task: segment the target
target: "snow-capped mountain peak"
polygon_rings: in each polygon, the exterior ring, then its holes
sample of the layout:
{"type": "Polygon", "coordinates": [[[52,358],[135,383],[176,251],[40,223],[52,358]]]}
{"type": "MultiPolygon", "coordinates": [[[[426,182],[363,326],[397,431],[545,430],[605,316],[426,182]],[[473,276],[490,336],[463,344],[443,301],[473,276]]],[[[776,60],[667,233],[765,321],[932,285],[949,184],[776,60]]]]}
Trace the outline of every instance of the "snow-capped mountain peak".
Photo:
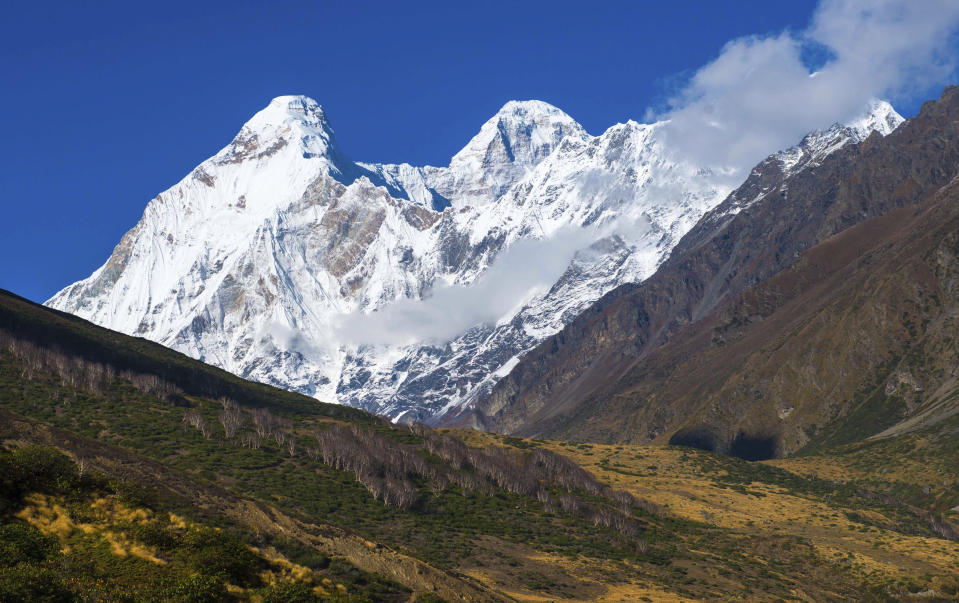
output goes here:
{"type": "Polygon", "coordinates": [[[352,180],[357,176],[354,164],[336,145],[333,130],[321,106],[314,99],[300,95],[287,95],[274,98],[265,108],[255,114],[241,129],[232,142],[213,158],[215,164],[235,164],[266,159],[288,147],[305,159],[322,159],[330,163],[330,174],[340,180],[352,180]]]}
{"type": "MultiPolygon", "coordinates": [[[[282,96],[252,117],[225,148],[149,203],[139,223],[125,235],[105,264],[89,277],[60,291],[47,304],[125,333],[146,337],[246,377],[397,418],[426,421],[481,397],[528,351],[616,286],[648,277],[686,231],[730,193],[729,179],[669,152],[659,124],[620,123],[594,138],[562,110],[540,101],[511,101],[498,111],[445,167],[355,163],[339,150],[321,105],[306,96],[282,96]]],[[[887,104],[877,104],[854,125],[817,132],[796,148],[775,157],[785,171],[797,169],[875,130],[885,134],[901,120],[887,104]]]]}
{"type": "Polygon", "coordinates": [[[246,123],[246,127],[256,131],[269,127],[286,126],[294,123],[298,123],[308,127],[325,128],[329,127],[324,111],[317,101],[304,95],[282,95],[274,98],[265,108],[258,112],[246,123]]]}
{"type": "Polygon", "coordinates": [[[864,140],[874,131],[883,136],[887,135],[900,125],[904,120],[886,100],[872,99],[863,115],[845,125],[855,132],[857,139],[864,140]]]}
{"type": "Polygon", "coordinates": [[[554,151],[565,138],[574,137],[581,140],[589,137],[583,127],[561,110],[545,102],[532,100],[528,101],[510,101],[485,123],[468,144],[451,159],[450,169],[454,174],[454,188],[466,193],[466,201],[472,204],[479,204],[491,201],[499,197],[515,183],[554,151]]]}
{"type": "Polygon", "coordinates": [[[498,161],[514,164],[525,169],[532,167],[552,152],[565,137],[570,136],[584,139],[587,135],[581,125],[560,109],[541,101],[532,100],[528,101],[509,101],[491,118],[483,124],[478,134],[451,159],[451,167],[473,165],[498,161]]]}
{"type": "Polygon", "coordinates": [[[482,206],[502,197],[509,189],[528,175],[567,139],[583,142],[590,138],[582,126],[561,110],[545,102],[533,100],[519,101],[506,102],[500,110],[484,123],[477,134],[458,152],[453,156],[448,167],[416,167],[405,164],[359,164],[374,183],[385,186],[392,196],[407,199],[434,210],[440,210],[452,204],[458,208],[482,206]]]}

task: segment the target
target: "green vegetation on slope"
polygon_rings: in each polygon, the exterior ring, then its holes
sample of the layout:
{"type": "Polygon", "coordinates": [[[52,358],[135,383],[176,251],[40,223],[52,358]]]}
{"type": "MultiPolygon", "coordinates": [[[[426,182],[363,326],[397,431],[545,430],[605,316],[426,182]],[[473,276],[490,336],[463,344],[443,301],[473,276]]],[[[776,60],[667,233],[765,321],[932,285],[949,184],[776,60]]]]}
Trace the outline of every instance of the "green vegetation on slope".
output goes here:
{"type": "MultiPolygon", "coordinates": [[[[0,439],[28,442],[43,440],[70,450],[81,467],[93,466],[114,477],[124,475],[157,492],[192,489],[211,501],[190,521],[236,535],[235,541],[260,551],[273,550],[309,571],[313,581],[342,583],[350,596],[381,598],[378,588],[405,598],[409,593],[369,574],[348,580],[358,569],[345,570],[298,527],[306,524],[356,545],[350,562],[397,563],[406,557],[428,563],[394,572],[390,565],[378,565],[376,572],[425,592],[416,575],[436,569],[449,597],[466,588],[479,598],[547,596],[554,599],[653,598],[676,595],[694,598],[792,599],[801,591],[814,598],[881,598],[895,588],[886,574],[873,574],[854,563],[824,565],[816,544],[798,534],[751,533],[652,504],[657,492],[639,493],[636,486],[652,474],[609,459],[593,470],[625,480],[601,482],[578,466],[598,450],[585,443],[557,447],[550,442],[397,427],[361,412],[327,405],[258,385],[246,394],[239,379],[225,395],[195,376],[214,370],[157,347],[154,366],[113,365],[107,355],[84,356],[82,339],[89,335],[94,351],[106,335],[88,323],[54,315],[20,300],[0,296],[0,308],[14,306],[17,325],[0,324],[0,414],[9,425],[0,425],[0,439]],[[75,346],[61,346],[55,334],[60,327],[76,335],[75,346]],[[182,373],[166,371],[167,353],[183,364],[182,373]],[[230,496],[240,497],[232,509],[214,510],[230,496]],[[46,323],[49,333],[32,323],[46,323]]],[[[909,513],[851,490],[845,494],[826,483],[716,455],[703,458],[696,472],[726,472],[720,487],[758,501],[773,488],[790,489],[812,501],[836,496],[836,508],[886,517],[876,520],[881,529],[924,537],[933,531],[909,513]]],[[[158,524],[146,530],[124,529],[126,550],[142,547],[168,562],[164,570],[195,576],[189,533],[156,519],[163,508],[184,515],[182,500],[131,504],[113,515],[146,509],[158,524]]],[[[256,576],[239,571],[255,563],[251,557],[222,581],[236,597],[251,596],[265,588],[299,588],[268,583],[260,574],[277,561],[255,552],[256,576]]],[[[72,509],[63,492],[26,500],[39,526],[54,508],[72,509]]],[[[97,549],[66,543],[79,556],[115,554],[101,537],[97,549]]],[[[120,490],[90,494],[88,504],[120,498],[120,490]]],[[[123,345],[142,342],[109,333],[118,348],[113,357],[124,356],[123,345]]],[[[74,525],[95,523],[79,509],[66,514],[74,525]]],[[[123,558],[138,566],[155,562],[130,554],[123,558]]],[[[218,556],[243,560],[245,548],[218,556]]]]}
{"type": "Polygon", "coordinates": [[[322,403],[310,397],[247,381],[225,371],[197,361],[163,346],[141,338],[130,337],[98,326],[77,317],[41,306],[0,288],[0,324],[9,336],[20,341],[39,343],[72,358],[82,358],[84,362],[109,367],[114,371],[150,377],[167,387],[161,388],[163,397],[176,404],[182,391],[195,395],[230,398],[252,407],[264,407],[289,414],[320,415],[358,422],[370,421],[372,417],[367,413],[345,406],[322,403]]]}
{"type": "Polygon", "coordinates": [[[254,536],[231,528],[212,527],[183,518],[169,511],[139,484],[122,482],[82,471],[71,459],[52,448],[27,446],[10,451],[0,447],[0,601],[7,603],[43,601],[105,600],[114,601],[187,601],[192,602],[233,600],[296,601],[341,600],[346,601],[406,601],[410,591],[357,569],[340,559],[299,555],[304,564],[297,565],[273,550],[272,556],[255,550],[244,541],[254,536]]]}

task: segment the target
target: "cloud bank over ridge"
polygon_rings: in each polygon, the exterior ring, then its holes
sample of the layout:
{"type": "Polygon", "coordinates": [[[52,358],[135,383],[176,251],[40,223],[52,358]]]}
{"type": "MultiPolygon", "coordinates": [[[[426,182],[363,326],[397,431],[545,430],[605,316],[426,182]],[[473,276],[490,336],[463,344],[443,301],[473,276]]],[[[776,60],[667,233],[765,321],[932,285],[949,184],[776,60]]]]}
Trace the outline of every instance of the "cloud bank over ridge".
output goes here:
{"type": "Polygon", "coordinates": [[[647,113],[647,117],[670,120],[666,137],[674,152],[715,167],[726,168],[732,179],[743,179],[743,172],[772,152],[790,146],[807,132],[856,118],[873,98],[910,98],[933,93],[956,73],[956,56],[951,50],[959,24],[959,2],[944,0],[823,0],[818,6],[808,27],[802,31],[750,36],[729,41],[715,60],[697,70],[682,89],[669,100],[665,111],[647,113]]]}
{"type": "Polygon", "coordinates": [[[510,314],[534,295],[545,292],[563,273],[578,250],[585,248],[600,235],[595,228],[565,228],[546,239],[521,239],[502,252],[490,268],[474,282],[467,285],[455,284],[438,284],[424,299],[400,299],[373,313],[343,315],[337,329],[342,340],[358,345],[402,345],[424,342],[444,344],[475,325],[496,323],[499,319],[510,314]]]}

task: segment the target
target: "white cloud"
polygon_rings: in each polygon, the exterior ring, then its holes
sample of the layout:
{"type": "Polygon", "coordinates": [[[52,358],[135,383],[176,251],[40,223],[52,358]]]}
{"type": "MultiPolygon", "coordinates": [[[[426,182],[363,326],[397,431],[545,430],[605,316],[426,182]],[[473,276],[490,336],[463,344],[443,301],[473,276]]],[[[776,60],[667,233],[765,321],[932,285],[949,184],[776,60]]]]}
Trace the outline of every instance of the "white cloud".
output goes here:
{"type": "Polygon", "coordinates": [[[584,248],[601,236],[595,228],[573,228],[561,230],[547,239],[517,241],[498,255],[491,267],[474,282],[467,285],[438,285],[423,299],[400,299],[373,313],[343,315],[336,328],[340,340],[357,345],[373,345],[382,344],[403,345],[422,342],[442,344],[462,334],[472,327],[481,324],[491,324],[512,313],[535,294],[547,291],[567,269],[577,250],[584,248]]]}
{"type": "Polygon", "coordinates": [[[725,45],[717,59],[699,69],[670,101],[668,111],[656,116],[672,120],[666,134],[674,151],[712,166],[732,168],[736,178],[771,152],[793,145],[807,132],[857,117],[872,98],[910,99],[944,84],[955,72],[954,36],[959,22],[959,3],[955,0],[825,0],[820,3],[807,30],[736,39],[725,45]],[[811,47],[826,51],[828,58],[813,76],[803,61],[803,51],[811,47]]]}

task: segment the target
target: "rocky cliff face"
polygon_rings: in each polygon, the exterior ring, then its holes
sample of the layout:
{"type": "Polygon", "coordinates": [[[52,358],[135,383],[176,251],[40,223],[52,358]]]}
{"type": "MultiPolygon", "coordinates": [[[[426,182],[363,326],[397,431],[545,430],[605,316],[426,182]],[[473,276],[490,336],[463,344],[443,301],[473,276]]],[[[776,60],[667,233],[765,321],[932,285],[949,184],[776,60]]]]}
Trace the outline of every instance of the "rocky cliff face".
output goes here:
{"type": "Polygon", "coordinates": [[[948,88],[939,102],[925,104],[921,113],[885,138],[875,135],[808,164],[805,169],[787,175],[775,157],[757,166],[747,181],[685,236],[654,276],[645,282],[616,288],[565,328],[532,350],[473,412],[459,417],[499,431],[589,440],[685,443],[755,458],[836,444],[888,430],[915,429],[959,410],[948,394],[955,389],[955,320],[959,299],[955,297],[956,265],[953,251],[959,204],[954,182],[959,168],[959,88],[948,88]]]}
{"type": "MultiPolygon", "coordinates": [[[[620,123],[595,138],[559,109],[534,100],[506,104],[444,168],[354,163],[338,147],[327,117],[316,102],[303,96],[280,97],[251,119],[228,146],[148,204],[141,221],[121,241],[105,264],[90,277],[60,291],[47,304],[120,331],[149,338],[240,375],[400,419],[429,421],[483,399],[531,347],[552,335],[610,289],[647,278],[698,219],[725,198],[731,188],[722,176],[670,154],[660,140],[661,124],[620,123]]],[[[886,103],[876,103],[861,121],[811,135],[799,146],[770,159],[782,175],[802,170],[875,130],[886,134],[902,121],[886,103]]],[[[743,197],[725,213],[745,212],[750,200],[743,197]]]]}

